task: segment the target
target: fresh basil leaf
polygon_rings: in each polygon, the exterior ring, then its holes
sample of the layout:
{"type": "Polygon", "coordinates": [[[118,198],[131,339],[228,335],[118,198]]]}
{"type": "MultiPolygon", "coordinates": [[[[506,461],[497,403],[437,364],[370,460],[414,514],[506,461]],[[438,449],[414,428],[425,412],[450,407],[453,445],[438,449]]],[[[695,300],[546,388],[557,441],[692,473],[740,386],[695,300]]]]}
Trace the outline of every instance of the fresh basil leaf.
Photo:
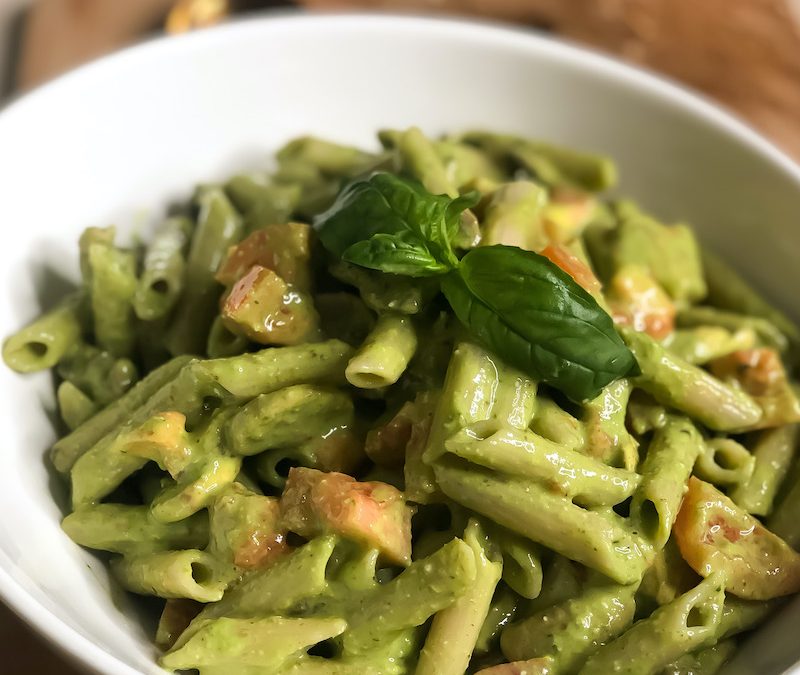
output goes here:
{"type": "Polygon", "coordinates": [[[319,237],[326,249],[338,257],[356,243],[370,239],[377,234],[415,236],[440,265],[450,269],[458,264],[452,243],[458,231],[460,213],[478,202],[479,194],[472,193],[453,199],[446,195],[433,195],[415,181],[384,172],[377,172],[365,180],[355,181],[344,188],[330,208],[315,219],[314,225],[319,237]]]}
{"type": "Polygon", "coordinates": [[[364,267],[381,271],[385,273],[396,274],[413,277],[426,277],[446,273],[451,267],[439,263],[433,256],[422,241],[412,235],[408,236],[383,234],[376,234],[367,240],[358,242],[350,246],[342,255],[342,260],[364,267]]]}
{"type": "Polygon", "coordinates": [[[638,364],[615,330],[612,320],[596,301],[567,274],[543,256],[514,247],[498,245],[473,249],[462,258],[460,266],[443,279],[442,290],[459,320],[473,336],[509,364],[525,372],[535,379],[552,385],[577,402],[595,397],[603,387],[621,377],[638,372],[638,364]]]}

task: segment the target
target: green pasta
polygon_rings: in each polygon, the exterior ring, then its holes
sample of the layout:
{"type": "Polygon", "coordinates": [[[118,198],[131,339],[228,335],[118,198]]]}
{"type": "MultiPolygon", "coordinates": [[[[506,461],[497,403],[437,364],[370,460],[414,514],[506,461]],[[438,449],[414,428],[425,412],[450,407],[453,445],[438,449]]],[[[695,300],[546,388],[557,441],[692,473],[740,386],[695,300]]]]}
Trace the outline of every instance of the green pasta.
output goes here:
{"type": "Polygon", "coordinates": [[[336,428],[352,422],[353,409],[351,400],[341,392],[305,385],[296,385],[269,393],[263,394],[246,405],[232,417],[227,427],[227,435],[232,451],[242,455],[253,455],[268,449],[294,446],[312,437],[329,433],[336,428]]]}
{"type": "Polygon", "coordinates": [[[111,570],[115,577],[124,588],[136,593],[146,595],[155,595],[167,598],[186,598],[201,602],[214,602],[222,597],[225,587],[225,582],[215,579],[215,563],[214,558],[200,550],[188,550],[153,553],[120,558],[111,561],[111,570]]]}
{"type": "Polygon", "coordinates": [[[151,518],[148,506],[132,506],[116,504],[99,504],[74,511],[63,520],[62,527],[73,540],[86,547],[130,555],[143,554],[172,549],[197,548],[205,546],[208,541],[208,517],[203,513],[175,523],[163,523],[151,518]]]}
{"type": "Polygon", "coordinates": [[[466,142],[482,148],[492,155],[499,157],[510,156],[548,185],[570,184],[592,191],[601,191],[613,186],[616,181],[616,167],[608,158],[577,152],[570,149],[509,135],[497,134],[480,131],[472,131],[461,136],[466,142]]]}
{"type": "Polygon", "coordinates": [[[68,297],[55,308],[44,314],[4,341],[2,351],[3,359],[10,368],[21,373],[29,373],[54,367],[77,346],[83,332],[81,310],[82,296],[78,294],[68,297]]]}
{"type": "Polygon", "coordinates": [[[584,452],[612,466],[621,466],[630,470],[634,469],[638,461],[637,443],[625,427],[625,415],[632,388],[628,380],[622,379],[605,388],[597,398],[584,404],[583,419],[585,438],[584,452]]]}
{"type": "Polygon", "coordinates": [[[714,438],[707,441],[697,460],[694,473],[702,479],[715,484],[735,488],[749,482],[753,474],[756,462],[755,458],[744,446],[729,438],[714,438]]]}
{"type": "Polygon", "coordinates": [[[494,191],[486,208],[483,227],[483,243],[490,245],[495,244],[512,245],[539,251],[547,245],[547,236],[543,229],[542,217],[547,201],[547,191],[537,183],[524,181],[514,181],[500,186],[494,191]]]}
{"type": "Polygon", "coordinates": [[[246,350],[249,344],[248,339],[240,334],[234,333],[225,326],[223,320],[218,316],[214,320],[209,331],[208,340],[206,347],[206,351],[211,358],[221,358],[233,356],[240,354],[246,350]]]}
{"type": "Polygon", "coordinates": [[[133,296],[136,288],[136,263],[134,253],[103,244],[92,244],[88,250],[88,263],[91,271],[89,286],[90,299],[94,321],[94,332],[98,345],[119,357],[132,355],[135,341],[134,315],[132,305],[133,296]]]}
{"type": "Polygon", "coordinates": [[[302,186],[292,183],[278,183],[271,181],[264,176],[251,174],[240,174],[230,178],[225,184],[225,192],[234,205],[244,216],[245,227],[248,233],[252,232],[261,227],[278,223],[286,223],[301,199],[302,186]]]}
{"type": "Polygon", "coordinates": [[[733,640],[727,640],[693,653],[684,655],[665,667],[661,675],[715,675],[736,650],[738,644],[733,640]]]}
{"type": "Polygon", "coordinates": [[[417,127],[413,127],[397,134],[396,145],[399,155],[402,169],[407,172],[422,183],[426,190],[434,194],[446,194],[453,197],[458,196],[458,191],[451,181],[447,173],[443,162],[439,156],[433,143],[417,127]]]}
{"type": "Polygon", "coordinates": [[[345,371],[346,378],[354,386],[366,389],[374,389],[389,386],[396,382],[405,370],[417,347],[417,337],[410,319],[401,315],[385,314],[380,316],[375,326],[370,332],[365,341],[350,360],[345,371]]]}
{"type": "Polygon", "coordinates": [[[461,675],[466,671],[481,628],[486,618],[494,591],[502,572],[502,563],[493,559],[491,547],[476,521],[471,521],[465,533],[465,540],[474,553],[476,569],[475,578],[469,589],[451,605],[437,613],[430,628],[415,671],[415,675],[461,675]]]}
{"type": "Polygon", "coordinates": [[[680,507],[687,482],[697,457],[703,449],[702,438],[693,424],[686,418],[672,417],[663,428],[656,430],[641,469],[643,478],[641,484],[634,494],[631,504],[631,518],[638,529],[657,550],[663,548],[669,537],[680,507]]]}
{"type": "Polygon", "coordinates": [[[736,351],[750,349],[754,347],[757,341],[756,334],[752,329],[745,327],[732,332],[723,327],[700,325],[696,327],[677,330],[668,338],[666,344],[671,352],[688,363],[696,365],[702,365],[736,351]]]}
{"type": "Polygon", "coordinates": [[[383,639],[411,627],[422,625],[431,615],[449,606],[475,583],[477,566],[473,549],[461,540],[455,539],[427,558],[413,563],[398,577],[383,587],[349,619],[349,629],[343,637],[343,649],[346,654],[361,654],[374,647],[383,639]]]}
{"type": "Polygon", "coordinates": [[[185,254],[193,227],[191,222],[187,217],[178,216],[167,220],[155,234],[145,253],[142,271],[133,300],[133,308],[140,319],[150,321],[162,318],[172,310],[183,289],[185,262],[185,254]]]}
{"type": "Polygon", "coordinates": [[[555,667],[562,672],[575,672],[592,652],[602,644],[611,640],[624,631],[632,622],[635,608],[634,597],[636,586],[619,586],[611,585],[589,589],[576,598],[567,600],[519,622],[509,625],[502,633],[501,642],[503,654],[512,661],[549,656],[555,659],[555,667]]]}
{"type": "Polygon", "coordinates": [[[757,340],[784,353],[788,347],[787,337],[768,319],[746,313],[742,314],[713,307],[695,306],[682,310],[676,317],[678,326],[700,328],[720,327],[730,331],[728,339],[720,342],[731,344],[732,348],[728,348],[728,352],[737,349],[745,349],[749,346],[735,344],[741,340],[750,340],[748,333],[755,336],[757,340]]]}
{"type": "Polygon", "coordinates": [[[57,398],[59,410],[62,418],[64,422],[71,431],[79,426],[93,415],[97,409],[95,403],[71,382],[65,381],[60,384],[57,391],[57,398]]]}
{"type": "Polygon", "coordinates": [[[732,388],[706,372],[675,357],[645,334],[626,330],[622,334],[636,356],[642,372],[638,384],[664,405],[676,408],[701,422],[713,430],[726,432],[745,430],[755,426],[762,417],[762,411],[752,398],[742,391],[732,388]]]}
{"type": "Polygon", "coordinates": [[[57,370],[59,375],[87,394],[98,406],[102,407],[122,396],[138,379],[137,367],[130,358],[115,358],[112,354],[83,343],[76,347],[58,366],[57,370]]]}
{"type": "Polygon", "coordinates": [[[151,238],[126,249],[115,245],[116,228],[86,228],[78,241],[81,287],[3,343],[3,359],[19,374],[51,369],[62,435],[52,446],[49,461],[68,483],[72,506],[61,523],[66,536],[108,560],[113,585],[160,599],[141,606],[161,613],[154,637],[161,667],[210,675],[545,675],[710,675],[723,667],[746,634],[775,613],[800,586],[800,464],[796,453],[800,383],[795,379],[800,330],[720,260],[702,250],[687,224],[665,225],[633,203],[596,194],[616,183],[616,170],[608,158],[513,135],[476,131],[438,137],[413,127],[380,131],[378,153],[308,135],[287,142],[267,166],[197,187],[185,204],[174,204],[151,238]]]}
{"type": "Polygon", "coordinates": [[[201,672],[207,673],[210,665],[219,668],[218,672],[223,672],[233,664],[236,668],[259,668],[263,672],[274,672],[282,666],[287,666],[304,654],[306,649],[324,640],[342,634],[347,624],[340,619],[332,618],[325,619],[269,617],[256,619],[215,619],[204,624],[193,637],[178,649],[174,649],[162,658],[161,665],[170,669],[184,669],[200,667],[201,672]]]}
{"type": "Polygon", "coordinates": [[[741,481],[735,490],[730,495],[734,502],[752,514],[767,517],[772,511],[773,505],[779,489],[786,476],[796,452],[798,437],[798,425],[787,425],[760,432],[753,449],[753,459],[754,467],[747,480],[741,481]]]}
{"type": "Polygon", "coordinates": [[[795,323],[788,318],[783,313],[768,302],[742,277],[721,258],[711,251],[702,249],[703,268],[708,288],[708,301],[713,305],[722,309],[741,313],[766,320],[771,323],[795,346],[800,342],[800,330],[795,323]]]}
{"type": "Polygon", "coordinates": [[[553,442],[572,450],[580,450],[586,446],[585,429],[580,421],[557,405],[552,399],[544,396],[538,396],[535,411],[530,427],[534,432],[553,442]]]}
{"type": "Polygon", "coordinates": [[[542,591],[543,575],[541,560],[543,552],[541,546],[507,529],[493,524],[489,529],[491,541],[499,550],[502,556],[502,579],[513,591],[523,598],[531,600],[538,597],[542,591]]]}
{"type": "Polygon", "coordinates": [[[169,381],[191,360],[187,357],[177,357],[150,373],[125,394],[54,444],[51,453],[51,459],[58,472],[68,472],[80,456],[108,433],[125,422],[134,411],[141,406],[169,381]]]}
{"type": "Polygon", "coordinates": [[[581,675],[604,675],[608,673],[657,673],[681,655],[707,646],[713,639],[722,616],[724,599],[724,579],[717,575],[711,575],[697,586],[672,602],[658,609],[648,618],[636,623],[620,637],[602,646],[580,671],[581,675]]]}
{"type": "Polygon", "coordinates": [[[206,339],[213,320],[218,311],[217,304],[222,289],[214,276],[229,246],[237,242],[242,234],[241,218],[230,203],[223,191],[217,188],[210,188],[203,191],[200,197],[200,213],[189,251],[184,276],[184,290],[168,333],[167,344],[172,354],[202,354],[206,346],[206,339]]]}
{"type": "Polygon", "coordinates": [[[436,478],[440,488],[453,500],[536,542],[545,543],[559,553],[595,569],[621,583],[629,583],[640,579],[646,565],[640,541],[615,514],[604,514],[583,509],[545,487],[455,463],[443,462],[435,466],[436,478]]]}
{"type": "Polygon", "coordinates": [[[621,469],[615,469],[591,457],[558,445],[529,431],[513,429],[503,429],[483,439],[479,424],[453,435],[444,445],[448,451],[471,462],[512,475],[531,478],[558,489],[560,493],[581,506],[617,505],[631,495],[639,484],[640,478],[637,474],[621,469]]]}
{"type": "Polygon", "coordinates": [[[499,639],[502,631],[515,615],[520,601],[515,592],[502,584],[499,585],[490,605],[486,618],[478,636],[475,646],[475,653],[484,654],[494,650],[499,639]]]}

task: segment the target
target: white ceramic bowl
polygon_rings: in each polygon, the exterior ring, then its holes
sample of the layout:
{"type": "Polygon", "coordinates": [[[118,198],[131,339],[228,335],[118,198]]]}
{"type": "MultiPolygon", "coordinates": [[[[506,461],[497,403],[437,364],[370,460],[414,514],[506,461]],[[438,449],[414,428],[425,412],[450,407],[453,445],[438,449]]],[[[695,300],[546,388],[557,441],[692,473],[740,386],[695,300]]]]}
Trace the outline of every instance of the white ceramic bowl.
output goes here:
{"type": "MultiPolygon", "coordinates": [[[[371,146],[376,128],[416,124],[433,133],[476,126],[529,134],[612,155],[619,161],[623,190],[663,217],[688,219],[706,241],[727,256],[780,305],[800,316],[796,289],[800,280],[800,169],[754,132],[718,109],[675,86],[595,54],[523,32],[459,22],[380,16],[290,16],[237,23],[189,36],[151,42],[92,64],[30,94],[0,113],[0,228],[0,334],[7,335],[52,302],[67,281],[77,279],[77,237],[85,225],[115,223],[129,230],[158,218],[171,198],[184,198],[195,184],[259,162],[291,135],[310,133],[371,146]]],[[[158,672],[150,636],[122,594],[111,587],[103,563],[71,543],[59,528],[65,494],[43,459],[52,439],[53,393],[48,374],[22,378],[0,367],[0,427],[3,431],[0,479],[0,594],[22,617],[91,670],[116,675],[158,672]]],[[[786,617],[762,631],[728,673],[779,673],[800,658],[800,645],[790,624],[800,613],[797,602],[786,617]]]]}

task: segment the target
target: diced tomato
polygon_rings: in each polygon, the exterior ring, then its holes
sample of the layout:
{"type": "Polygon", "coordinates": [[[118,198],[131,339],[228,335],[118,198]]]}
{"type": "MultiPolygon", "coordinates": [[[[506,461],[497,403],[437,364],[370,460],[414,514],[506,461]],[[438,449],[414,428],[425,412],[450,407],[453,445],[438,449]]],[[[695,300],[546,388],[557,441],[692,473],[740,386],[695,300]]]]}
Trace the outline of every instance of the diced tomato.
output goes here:
{"type": "Polygon", "coordinates": [[[414,423],[414,413],[415,407],[412,402],[406,402],[393,418],[384,424],[371,430],[367,435],[365,446],[365,451],[369,458],[377,464],[389,467],[402,467],[405,461],[406,447],[411,436],[414,423]]]}
{"type": "Polygon", "coordinates": [[[674,329],[676,309],[672,299],[645,268],[635,265],[626,265],[616,272],[609,285],[609,304],[615,321],[623,325],[629,325],[638,331],[647,333],[659,341],[672,333],[674,329]]]}
{"type": "Polygon", "coordinates": [[[722,379],[734,379],[738,381],[746,392],[754,396],[764,396],[776,387],[786,376],[780,357],[774,349],[768,348],[754,348],[756,349],[740,350],[714,360],[710,364],[710,368],[713,374],[722,379]]]}
{"type": "Polygon", "coordinates": [[[764,412],[758,428],[772,427],[800,421],[800,403],[790,383],[778,352],[771,348],[756,348],[745,350],[739,350],[711,362],[708,366],[714,375],[725,381],[737,383],[744,391],[753,396],[764,412]]]}
{"type": "Polygon", "coordinates": [[[280,517],[280,506],[277,499],[255,495],[252,499],[259,499],[259,509],[248,523],[246,528],[240,533],[233,551],[233,561],[236,566],[245,569],[255,569],[269,566],[276,559],[280,557],[289,550],[285,537],[285,532],[279,527],[280,517]]]}
{"type": "Polygon", "coordinates": [[[728,498],[711,485],[692,476],[673,531],[683,558],[699,574],[705,577],[718,570],[726,575],[726,589],[742,598],[765,600],[794,593],[800,591],[800,555],[776,535],[768,530],[756,519],[738,507],[728,498]]]}
{"type": "Polygon", "coordinates": [[[312,340],[318,332],[318,316],[309,297],[294,289],[272,270],[255,264],[247,273],[234,284],[224,301],[221,310],[222,321],[228,329],[261,344],[290,345],[312,340]]]}
{"type": "Polygon", "coordinates": [[[501,664],[477,671],[476,675],[549,675],[553,672],[552,667],[552,659],[546,657],[501,664]]]}
{"type": "Polygon", "coordinates": [[[333,532],[379,550],[386,560],[403,565],[409,564],[411,552],[411,510],[406,504],[402,493],[392,486],[379,482],[357,482],[352,477],[339,473],[326,473],[313,469],[294,467],[290,471],[281,500],[281,509],[284,525],[290,530],[308,538],[328,532],[333,532]]]}
{"type": "Polygon", "coordinates": [[[309,263],[310,255],[310,228],[308,224],[289,222],[291,223],[270,225],[255,231],[239,243],[230,248],[216,275],[216,279],[225,286],[231,286],[256,265],[270,269],[287,282],[306,292],[310,289],[309,263]]]}
{"type": "Polygon", "coordinates": [[[600,282],[589,267],[566,248],[559,244],[550,244],[541,251],[541,255],[546,257],[568,274],[581,286],[588,292],[593,295],[599,293],[601,286],[600,282]]]}
{"type": "Polygon", "coordinates": [[[268,566],[291,550],[286,541],[286,530],[282,525],[279,499],[254,493],[238,483],[234,483],[215,500],[210,510],[213,537],[222,538],[222,542],[214,540],[214,546],[230,551],[234,565],[244,570],[260,569],[268,566]]]}

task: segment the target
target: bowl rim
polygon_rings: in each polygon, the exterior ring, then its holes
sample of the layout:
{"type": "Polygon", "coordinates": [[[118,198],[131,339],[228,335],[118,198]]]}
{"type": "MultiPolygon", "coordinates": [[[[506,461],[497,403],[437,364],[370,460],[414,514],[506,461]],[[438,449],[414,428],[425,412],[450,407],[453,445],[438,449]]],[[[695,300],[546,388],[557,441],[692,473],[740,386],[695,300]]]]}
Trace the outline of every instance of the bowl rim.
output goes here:
{"type": "MultiPolygon", "coordinates": [[[[166,58],[175,50],[205,49],[210,44],[227,42],[237,35],[280,30],[284,39],[287,32],[326,31],[333,28],[363,30],[391,26],[392,32],[433,34],[472,40],[485,44],[505,45],[522,52],[542,55],[577,67],[594,71],[606,78],[616,80],[704,121],[710,126],[725,132],[731,141],[737,141],[787,175],[800,187],[800,164],[732,112],[702,95],[668,78],[641,67],[630,65],[592,49],[527,28],[499,22],[457,17],[447,17],[375,12],[309,13],[284,11],[266,13],[225,22],[215,27],[177,36],[160,35],[83,65],[16,98],[0,110],[0,127],[10,118],[25,114],[29,107],[69,89],[82,80],[105,77],[105,73],[126,64],[166,58]]],[[[7,606],[40,635],[75,662],[97,673],[112,675],[138,675],[139,671],[125,664],[48,610],[14,578],[0,566],[0,597],[7,606]]]]}

